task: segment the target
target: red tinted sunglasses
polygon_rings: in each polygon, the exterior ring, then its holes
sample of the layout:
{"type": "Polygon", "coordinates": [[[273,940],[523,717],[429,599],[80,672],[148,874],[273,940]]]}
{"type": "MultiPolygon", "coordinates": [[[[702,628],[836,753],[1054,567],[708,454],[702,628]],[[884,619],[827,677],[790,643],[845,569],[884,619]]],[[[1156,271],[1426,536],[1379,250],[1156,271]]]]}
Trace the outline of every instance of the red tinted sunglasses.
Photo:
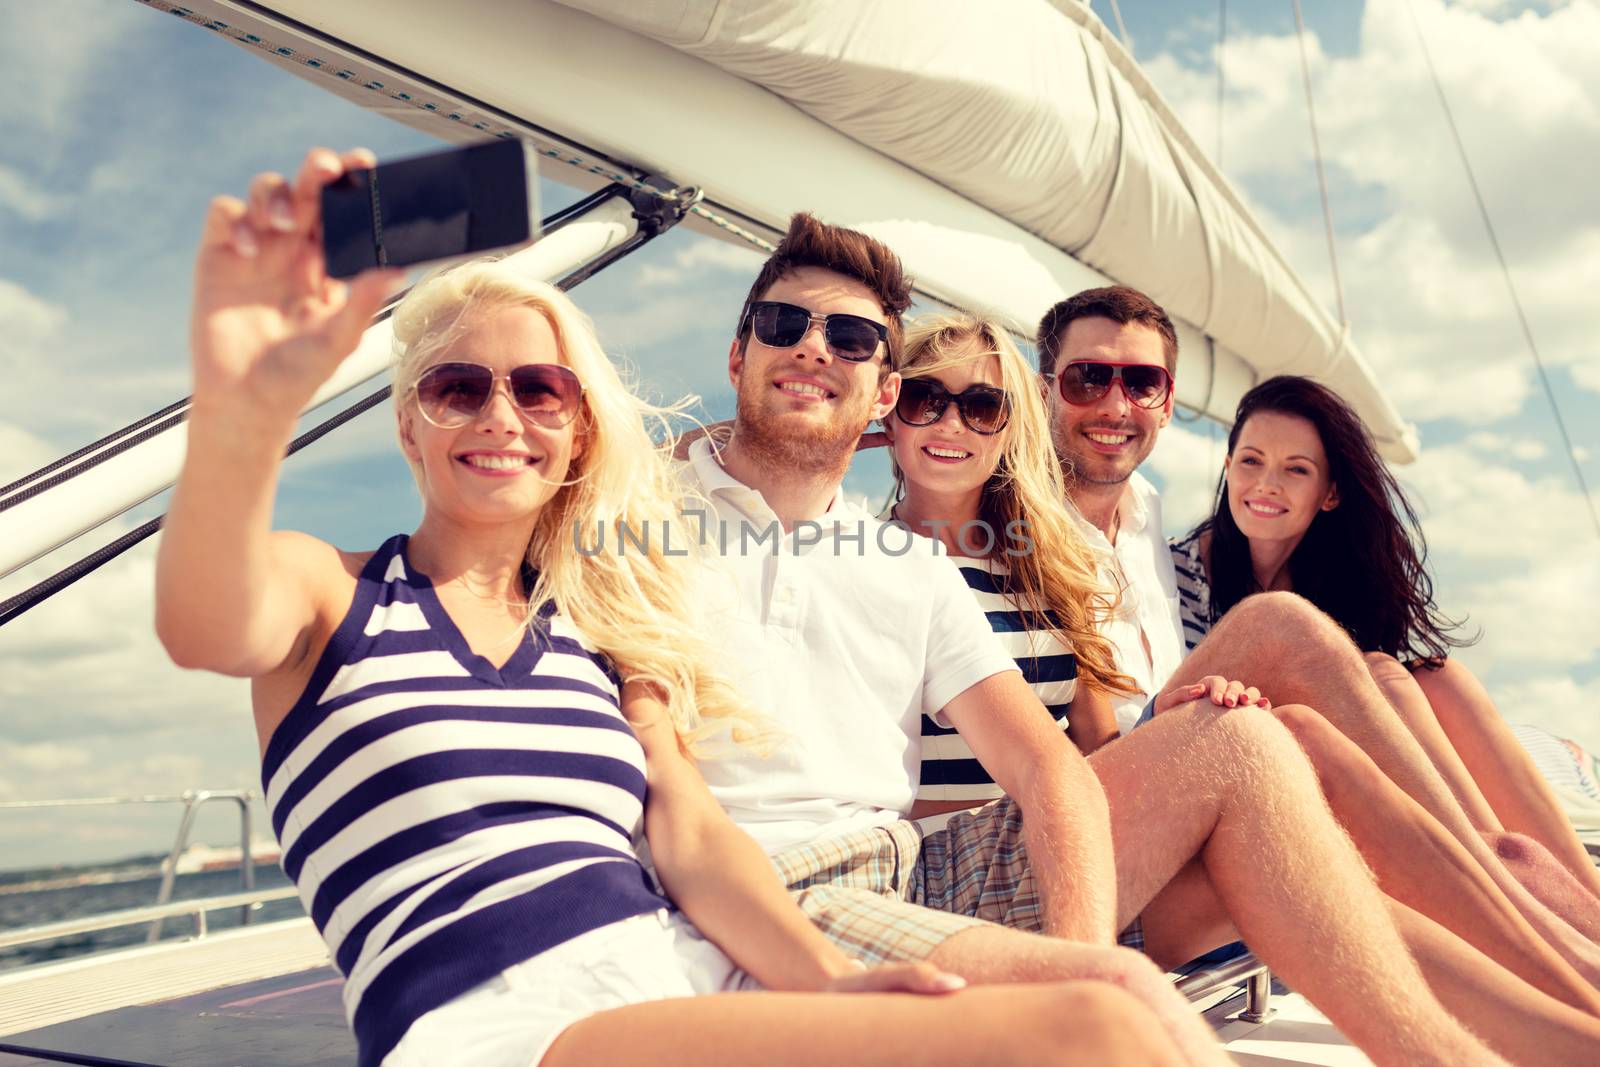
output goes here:
{"type": "Polygon", "coordinates": [[[1067,364],[1056,377],[1062,399],[1075,406],[1087,405],[1103,398],[1115,383],[1119,383],[1129,402],[1136,406],[1152,409],[1161,407],[1170,395],[1174,383],[1171,374],[1162,366],[1147,364],[1129,364],[1095,361],[1082,361],[1067,364]]]}

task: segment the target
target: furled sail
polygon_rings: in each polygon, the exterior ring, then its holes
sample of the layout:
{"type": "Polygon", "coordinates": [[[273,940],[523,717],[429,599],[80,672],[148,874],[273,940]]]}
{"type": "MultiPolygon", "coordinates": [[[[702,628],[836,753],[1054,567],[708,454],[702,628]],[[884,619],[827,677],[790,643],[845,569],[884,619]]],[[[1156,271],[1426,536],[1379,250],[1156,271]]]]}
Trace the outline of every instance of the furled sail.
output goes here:
{"type": "MultiPolygon", "coordinates": [[[[1131,59],[1084,4],[1068,0],[1011,0],[1003,3],[819,0],[561,0],[566,4],[658,41],[764,88],[827,124],[971,199],[1106,276],[1148,292],[1171,312],[1247,362],[1259,376],[1295,372],[1322,378],[1355,402],[1394,458],[1408,456],[1416,442],[1382,394],[1338,323],[1315,301],[1131,59]]],[[[1225,417],[1238,397],[1213,395],[1210,411],[1225,417]]],[[[1190,351],[1184,376],[1201,361],[1190,351]]]]}
{"type": "Polygon", "coordinates": [[[1414,458],[1417,443],[1341,326],[1313,299],[1222,176],[1211,166],[1125,51],[1078,0],[873,0],[485,0],[469,5],[440,5],[427,0],[257,0],[139,1],[195,22],[343,96],[451,140],[516,133],[542,143],[550,175],[570,179],[620,169],[699,186],[726,220],[770,236],[801,208],[885,238],[902,254],[924,292],[938,299],[1003,315],[1025,331],[1050,303],[1080,288],[1115,280],[1146,290],[1173,313],[1180,331],[1179,399],[1226,422],[1239,396],[1257,380],[1275,373],[1310,373],[1354,403],[1392,461],[1414,458]]]}

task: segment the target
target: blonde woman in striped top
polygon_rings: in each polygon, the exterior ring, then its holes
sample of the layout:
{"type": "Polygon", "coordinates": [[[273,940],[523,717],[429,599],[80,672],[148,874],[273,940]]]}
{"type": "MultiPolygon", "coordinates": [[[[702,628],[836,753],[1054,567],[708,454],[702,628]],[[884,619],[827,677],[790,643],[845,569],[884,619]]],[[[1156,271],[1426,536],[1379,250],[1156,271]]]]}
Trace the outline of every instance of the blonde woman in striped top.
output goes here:
{"type": "Polygon", "coordinates": [[[264,782],[285,865],[346,980],[344,998],[363,1067],[629,1064],[1004,1064],[1213,1062],[1181,1055],[1142,1003],[1102,982],[973,988],[925,963],[862,968],[823,937],[792,902],[758,846],[722,813],[694,765],[707,730],[751,719],[697,636],[685,565],[663,552],[580,552],[574,531],[677,521],[680,491],[644,428],[653,411],[628,392],[582,314],[562,293],[496,262],[475,261],[422,282],[395,311],[397,433],[424,500],[420,526],[370,552],[344,552],[311,536],[270,529],[278,473],[300,409],[352,350],[398,276],[371,271],[347,285],[327,278],[318,242],[320,189],[372,157],[313,150],[295,180],[258,175],[247,198],[212,201],[198,254],[191,332],[195,381],[188,450],[157,563],[157,633],[179,665],[250,678],[264,782]],[[648,879],[636,848],[645,835],[667,898],[648,879]]]}
{"type": "MultiPolygon", "coordinates": [[[[885,420],[885,434],[893,446],[896,493],[890,516],[941,541],[1042,703],[1081,751],[1091,753],[1118,735],[1107,692],[1132,684],[1116,670],[1112,648],[1097,628],[1114,604],[1115,591],[1100,588],[1095,559],[1065,510],[1063,475],[1050,444],[1045,412],[1030,367],[1002,326],[965,314],[922,319],[908,329],[897,410],[885,420]]],[[[914,814],[920,816],[986,803],[1003,795],[955,730],[924,716],[922,781],[914,814]]]]}

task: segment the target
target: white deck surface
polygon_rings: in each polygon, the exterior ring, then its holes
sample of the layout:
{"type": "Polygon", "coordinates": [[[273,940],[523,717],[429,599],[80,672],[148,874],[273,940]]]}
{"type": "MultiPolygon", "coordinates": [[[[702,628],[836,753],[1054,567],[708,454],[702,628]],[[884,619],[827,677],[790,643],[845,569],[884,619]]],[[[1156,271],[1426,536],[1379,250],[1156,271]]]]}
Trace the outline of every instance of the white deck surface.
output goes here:
{"type": "Polygon", "coordinates": [[[222,932],[198,941],[167,942],[0,974],[0,1035],[14,1034],[118,1008],[181,997],[233,984],[325,966],[329,959],[327,948],[309,919],[300,918],[222,932]]]}
{"type": "Polygon", "coordinates": [[[1350,1045],[1325,1017],[1299,994],[1290,993],[1271,997],[1273,1017],[1260,1025],[1237,1020],[1237,1014],[1244,1008],[1245,998],[1241,995],[1207,1011],[1205,1015],[1230,1053],[1241,1067],[1274,1067],[1278,1065],[1320,1065],[1324,1067],[1367,1067],[1372,1063],[1360,1050],[1350,1045]]]}

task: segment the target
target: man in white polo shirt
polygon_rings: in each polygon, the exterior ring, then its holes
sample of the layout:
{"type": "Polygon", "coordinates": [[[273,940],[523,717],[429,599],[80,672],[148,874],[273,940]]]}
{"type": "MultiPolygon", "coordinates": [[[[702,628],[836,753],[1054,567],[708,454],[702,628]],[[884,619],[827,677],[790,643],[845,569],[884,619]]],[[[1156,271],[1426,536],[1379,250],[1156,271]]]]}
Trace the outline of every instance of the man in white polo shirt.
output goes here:
{"type": "MultiPolygon", "coordinates": [[[[780,733],[771,758],[738,752],[700,764],[713,792],[741,825],[777,852],[773,859],[809,915],[831,937],[867,960],[922,958],[977,982],[1114,974],[1138,986],[1180,1039],[1193,1021],[1148,966],[1062,938],[1106,945],[1184,870],[1248,933],[1257,951],[1376,1058],[1423,1064],[1485,1059],[1486,1052],[1439,1006],[1408,956],[1371,877],[1335,825],[1297,743],[1272,717],[1175,700],[1161,721],[1096,753],[1092,769],[1056,726],[998,644],[955,569],[924,541],[897,555],[903,537],[840,500],[840,485],[862,430],[892,409],[899,383],[894,368],[909,287],[892,252],[867,237],[801,215],[753,285],[728,357],[739,406],[731,440],[718,451],[704,440],[691,447],[685,481],[712,509],[709,539],[724,545],[721,575],[707,585],[715,632],[738,682],[780,733]],[[959,731],[1006,796],[927,835],[903,820],[917,784],[921,713],[940,716],[959,731]],[[1223,788],[1216,787],[1218,766],[1231,769],[1223,788]]],[[[1169,941],[1204,941],[1217,915],[1169,914],[1184,930],[1169,941]]]]}

